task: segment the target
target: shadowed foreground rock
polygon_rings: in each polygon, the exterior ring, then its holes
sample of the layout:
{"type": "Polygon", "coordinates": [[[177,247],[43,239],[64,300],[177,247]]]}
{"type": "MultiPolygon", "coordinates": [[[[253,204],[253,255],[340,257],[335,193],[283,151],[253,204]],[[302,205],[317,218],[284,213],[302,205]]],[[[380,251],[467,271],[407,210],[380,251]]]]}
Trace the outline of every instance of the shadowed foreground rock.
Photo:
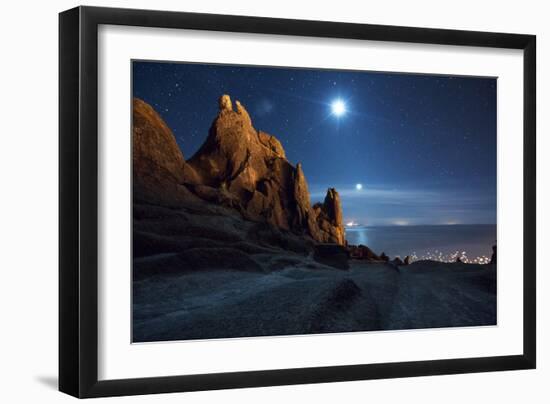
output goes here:
{"type": "Polygon", "coordinates": [[[347,247],[349,248],[351,258],[364,260],[371,261],[389,261],[388,257],[383,253],[379,256],[373,252],[370,248],[364,245],[360,245],[356,246],[352,245],[347,247]]]}
{"type": "Polygon", "coordinates": [[[346,248],[340,245],[336,244],[317,244],[314,248],[314,254],[313,256],[314,260],[323,264],[340,269],[349,269],[348,256],[348,252],[346,248]]]}
{"type": "Polygon", "coordinates": [[[133,291],[133,337],[135,342],[199,339],[362,331],[496,325],[496,270],[494,265],[484,265],[430,262],[415,262],[397,269],[389,264],[352,260],[347,271],[335,270],[329,267],[309,268],[307,263],[288,262],[275,272],[217,270],[213,271],[197,271],[177,276],[151,276],[136,282],[133,291]]]}

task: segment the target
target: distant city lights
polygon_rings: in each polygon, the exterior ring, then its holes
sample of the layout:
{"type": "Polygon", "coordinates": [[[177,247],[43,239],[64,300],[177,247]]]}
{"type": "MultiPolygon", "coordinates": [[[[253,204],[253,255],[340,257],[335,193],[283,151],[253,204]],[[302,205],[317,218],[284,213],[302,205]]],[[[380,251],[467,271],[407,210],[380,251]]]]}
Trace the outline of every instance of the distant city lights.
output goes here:
{"type": "Polygon", "coordinates": [[[446,254],[438,250],[436,250],[432,252],[426,252],[423,256],[418,256],[414,251],[410,256],[411,262],[423,260],[428,260],[449,263],[457,262],[457,258],[460,258],[461,262],[469,264],[489,264],[492,258],[484,255],[473,258],[469,258],[466,251],[456,251],[450,254],[446,254]]]}

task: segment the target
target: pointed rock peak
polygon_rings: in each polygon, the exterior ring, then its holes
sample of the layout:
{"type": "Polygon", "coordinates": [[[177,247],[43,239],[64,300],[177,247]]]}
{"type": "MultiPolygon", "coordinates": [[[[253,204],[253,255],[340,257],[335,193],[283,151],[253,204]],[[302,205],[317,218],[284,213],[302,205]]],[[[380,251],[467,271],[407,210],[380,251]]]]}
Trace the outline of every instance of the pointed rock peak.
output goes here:
{"type": "Polygon", "coordinates": [[[343,224],[343,218],[341,204],[339,195],[335,188],[328,188],[326,196],[324,202],[325,207],[330,218],[337,226],[343,224]]]}
{"type": "Polygon", "coordinates": [[[236,108],[238,113],[240,114],[247,113],[247,112],[243,105],[237,99],[236,104],[236,108]]]}
{"type": "Polygon", "coordinates": [[[327,192],[325,199],[325,203],[333,201],[335,199],[335,195],[338,195],[336,190],[334,189],[336,188],[329,188],[328,187],[327,192]]]}
{"type": "MultiPolygon", "coordinates": [[[[232,102],[230,96],[226,94],[223,94],[219,99],[219,105],[220,111],[232,111],[233,109],[232,102]]],[[[238,100],[237,103],[239,105],[238,100]]]]}
{"type": "Polygon", "coordinates": [[[219,110],[218,118],[223,118],[225,123],[229,124],[233,124],[236,122],[241,122],[241,124],[248,125],[252,129],[251,119],[248,113],[244,107],[239,101],[235,101],[236,111],[233,110],[233,106],[232,101],[229,95],[225,94],[219,98],[219,110]]]}
{"type": "Polygon", "coordinates": [[[237,113],[244,115],[248,115],[248,113],[242,104],[237,99],[236,103],[236,107],[237,113]]]}
{"type": "Polygon", "coordinates": [[[251,123],[251,119],[247,111],[241,103],[237,100],[236,103],[236,107],[237,113],[243,117],[250,125],[251,123]]]}

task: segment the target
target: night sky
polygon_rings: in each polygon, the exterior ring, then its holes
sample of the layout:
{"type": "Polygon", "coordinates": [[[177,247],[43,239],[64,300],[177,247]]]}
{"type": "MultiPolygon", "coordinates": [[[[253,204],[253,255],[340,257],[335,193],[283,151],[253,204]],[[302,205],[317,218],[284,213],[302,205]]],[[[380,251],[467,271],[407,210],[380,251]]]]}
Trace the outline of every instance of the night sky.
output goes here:
{"type": "Polygon", "coordinates": [[[133,95],[151,104],[171,128],[186,159],[190,158],[205,140],[210,126],[218,111],[218,98],[223,94],[229,94],[233,101],[240,100],[250,114],[254,127],[273,135],[280,140],[291,163],[302,162],[313,203],[322,200],[328,187],[336,187],[342,199],[345,221],[370,225],[459,224],[496,224],[496,78],[459,77],[329,70],[232,66],[177,63],[133,62],[133,95]]]}

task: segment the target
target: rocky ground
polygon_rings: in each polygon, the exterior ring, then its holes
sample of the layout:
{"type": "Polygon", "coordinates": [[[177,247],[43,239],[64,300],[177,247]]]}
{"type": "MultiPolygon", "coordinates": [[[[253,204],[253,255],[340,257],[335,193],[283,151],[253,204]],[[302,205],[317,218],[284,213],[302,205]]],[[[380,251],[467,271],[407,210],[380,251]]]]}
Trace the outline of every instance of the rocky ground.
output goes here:
{"type": "Polygon", "coordinates": [[[496,325],[495,269],[488,266],[469,264],[451,264],[420,262],[397,268],[387,264],[371,264],[353,260],[350,270],[342,271],[329,268],[312,268],[305,262],[297,264],[291,263],[281,270],[264,273],[223,269],[191,272],[172,276],[158,275],[142,279],[134,284],[133,342],[277,335],[446,327],[496,325]]]}
{"type": "Polygon", "coordinates": [[[134,250],[142,255],[134,257],[133,314],[133,337],[135,342],[359,331],[489,325],[496,324],[496,266],[454,263],[450,264],[426,261],[400,266],[389,263],[373,263],[351,259],[347,271],[315,261],[310,242],[289,233],[281,232],[263,224],[243,220],[237,215],[221,207],[205,205],[196,208],[172,209],[137,204],[134,208],[134,250]]]}

